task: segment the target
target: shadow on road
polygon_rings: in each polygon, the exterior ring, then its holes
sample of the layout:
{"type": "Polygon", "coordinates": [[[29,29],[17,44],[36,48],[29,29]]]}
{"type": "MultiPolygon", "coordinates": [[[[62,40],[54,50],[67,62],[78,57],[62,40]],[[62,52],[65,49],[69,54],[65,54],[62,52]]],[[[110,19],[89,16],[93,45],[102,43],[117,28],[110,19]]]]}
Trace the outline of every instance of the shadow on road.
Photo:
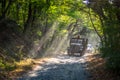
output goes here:
{"type": "Polygon", "coordinates": [[[22,77],[16,80],[88,80],[88,76],[89,76],[88,72],[86,71],[84,67],[86,67],[81,63],[85,63],[85,62],[83,57],[79,58],[81,57],[75,57],[63,56],[59,56],[55,58],[51,58],[42,65],[38,65],[34,70],[29,72],[25,75],[22,77]]]}

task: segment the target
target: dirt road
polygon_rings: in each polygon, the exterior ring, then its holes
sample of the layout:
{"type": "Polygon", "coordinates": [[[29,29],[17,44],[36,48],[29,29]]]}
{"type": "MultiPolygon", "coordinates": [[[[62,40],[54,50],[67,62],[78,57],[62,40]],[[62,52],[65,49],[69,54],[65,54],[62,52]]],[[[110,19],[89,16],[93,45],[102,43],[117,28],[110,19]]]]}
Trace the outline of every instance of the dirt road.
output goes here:
{"type": "Polygon", "coordinates": [[[59,56],[51,58],[45,61],[44,64],[40,65],[37,65],[33,70],[29,72],[25,75],[22,77],[16,80],[88,80],[89,75],[87,71],[85,69],[85,56],[81,57],[70,57],[66,55],[59,55],[59,56]]]}

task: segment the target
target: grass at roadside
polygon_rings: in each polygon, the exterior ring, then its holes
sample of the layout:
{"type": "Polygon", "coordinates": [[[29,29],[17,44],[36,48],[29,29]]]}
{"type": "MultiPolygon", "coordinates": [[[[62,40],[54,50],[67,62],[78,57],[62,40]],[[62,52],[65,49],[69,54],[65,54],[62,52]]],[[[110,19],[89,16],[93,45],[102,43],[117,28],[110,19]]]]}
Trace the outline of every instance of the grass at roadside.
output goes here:
{"type": "Polygon", "coordinates": [[[29,71],[34,69],[35,66],[43,64],[48,58],[43,58],[39,59],[30,59],[22,60],[19,62],[14,63],[16,64],[16,68],[14,70],[9,72],[9,75],[11,79],[14,78],[19,77],[25,74],[29,71]]]}
{"type": "Polygon", "coordinates": [[[19,62],[15,62],[16,68],[12,71],[9,72],[9,75],[11,78],[22,75],[23,74],[29,70],[31,70],[33,63],[34,60],[32,59],[25,59],[27,60],[22,60],[19,62]]]}

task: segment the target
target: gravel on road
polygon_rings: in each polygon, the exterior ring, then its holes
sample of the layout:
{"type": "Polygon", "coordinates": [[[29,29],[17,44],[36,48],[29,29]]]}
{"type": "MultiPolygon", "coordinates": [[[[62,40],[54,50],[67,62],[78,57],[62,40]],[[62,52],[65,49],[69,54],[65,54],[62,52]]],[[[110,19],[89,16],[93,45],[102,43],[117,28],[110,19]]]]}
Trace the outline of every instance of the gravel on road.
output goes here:
{"type": "Polygon", "coordinates": [[[33,70],[28,72],[27,74],[22,76],[23,77],[21,77],[16,80],[89,80],[88,77],[89,79],[89,74],[86,69],[85,66],[86,68],[85,63],[86,65],[85,56],[79,57],[72,57],[65,55],[59,55],[59,56],[51,58],[50,58],[44,62],[45,63],[41,65],[37,65],[33,70]]]}

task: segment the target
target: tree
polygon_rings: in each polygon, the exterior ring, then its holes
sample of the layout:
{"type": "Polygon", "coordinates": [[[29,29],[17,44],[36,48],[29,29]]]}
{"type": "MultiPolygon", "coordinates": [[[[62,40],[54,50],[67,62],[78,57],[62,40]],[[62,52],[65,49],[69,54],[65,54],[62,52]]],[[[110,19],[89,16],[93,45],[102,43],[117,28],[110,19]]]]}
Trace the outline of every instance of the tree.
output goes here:
{"type": "Polygon", "coordinates": [[[114,0],[110,2],[111,1],[105,0],[89,0],[89,4],[87,4],[88,8],[92,9],[92,10],[95,14],[99,16],[99,18],[97,19],[99,19],[101,24],[101,28],[103,32],[102,37],[102,45],[103,43],[101,50],[102,53],[105,58],[107,58],[107,65],[109,68],[116,69],[120,68],[120,65],[118,64],[120,60],[120,53],[119,55],[120,51],[118,48],[120,46],[119,41],[120,43],[120,30],[119,32],[120,26],[119,27],[120,23],[120,14],[119,16],[120,8],[119,10],[120,6],[118,5],[120,2],[119,0],[114,0]]]}

